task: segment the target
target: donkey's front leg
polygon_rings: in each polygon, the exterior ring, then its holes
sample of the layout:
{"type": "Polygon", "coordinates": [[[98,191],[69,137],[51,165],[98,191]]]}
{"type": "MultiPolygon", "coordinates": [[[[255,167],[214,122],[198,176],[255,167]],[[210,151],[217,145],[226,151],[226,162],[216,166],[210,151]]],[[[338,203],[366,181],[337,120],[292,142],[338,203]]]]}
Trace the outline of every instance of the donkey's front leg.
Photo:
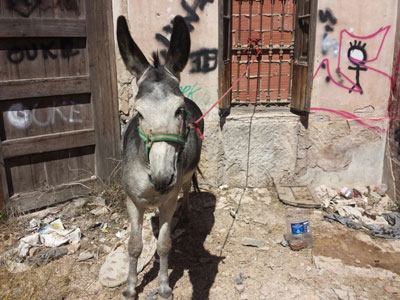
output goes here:
{"type": "Polygon", "coordinates": [[[129,270],[127,282],[127,287],[123,294],[126,297],[133,297],[137,294],[135,289],[137,281],[137,265],[138,259],[142,251],[143,246],[142,237],[143,217],[144,211],[142,208],[138,207],[128,197],[127,202],[127,208],[131,224],[131,232],[128,244],[129,262],[129,270]]]}
{"type": "Polygon", "coordinates": [[[159,295],[167,300],[171,296],[172,290],[169,285],[168,274],[168,257],[171,247],[171,221],[176,208],[177,203],[177,199],[172,199],[160,208],[160,228],[157,245],[157,252],[160,258],[159,283],[159,295]]]}

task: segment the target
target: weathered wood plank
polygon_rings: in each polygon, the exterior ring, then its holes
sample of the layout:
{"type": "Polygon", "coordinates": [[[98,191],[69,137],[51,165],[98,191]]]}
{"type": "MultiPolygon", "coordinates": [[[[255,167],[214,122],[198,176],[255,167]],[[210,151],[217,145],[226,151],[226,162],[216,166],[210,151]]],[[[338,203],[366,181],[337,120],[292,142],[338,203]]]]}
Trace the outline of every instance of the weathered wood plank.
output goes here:
{"type": "Polygon", "coordinates": [[[51,187],[44,191],[39,191],[27,193],[13,195],[10,199],[8,203],[8,207],[16,213],[21,213],[40,208],[47,206],[53,205],[71,199],[90,194],[99,189],[99,184],[97,180],[89,179],[85,179],[87,180],[78,181],[60,185],[59,186],[51,187]]]}
{"type": "Polygon", "coordinates": [[[19,99],[37,97],[44,97],[58,95],[80,94],[85,93],[90,93],[90,83],[89,76],[74,76],[70,77],[48,78],[22,80],[0,81],[0,100],[19,99]]]}
{"type": "Polygon", "coordinates": [[[17,38],[26,37],[86,37],[87,33],[86,26],[86,20],[74,19],[41,19],[37,18],[33,19],[19,18],[0,18],[0,37],[19,37],[17,38]]]}
{"type": "Polygon", "coordinates": [[[90,74],[92,89],[92,101],[94,124],[96,135],[96,175],[105,181],[114,169],[117,164],[120,157],[120,133],[118,111],[118,96],[116,76],[116,67],[113,18],[112,13],[112,1],[106,0],[100,0],[96,1],[86,1],[86,7],[88,26],[88,46],[90,66],[90,74]]]}
{"type": "Polygon", "coordinates": [[[83,129],[85,130],[80,130],[56,133],[30,137],[8,140],[2,142],[3,154],[4,158],[8,158],[32,154],[41,153],[85,146],[93,145],[95,142],[95,134],[93,129],[83,129]]]}
{"type": "MultiPolygon", "coordinates": [[[[0,210],[4,208],[5,206],[5,199],[3,187],[2,180],[2,178],[0,178],[0,210]]],[[[1,175],[0,177],[2,177],[1,175]]]]}

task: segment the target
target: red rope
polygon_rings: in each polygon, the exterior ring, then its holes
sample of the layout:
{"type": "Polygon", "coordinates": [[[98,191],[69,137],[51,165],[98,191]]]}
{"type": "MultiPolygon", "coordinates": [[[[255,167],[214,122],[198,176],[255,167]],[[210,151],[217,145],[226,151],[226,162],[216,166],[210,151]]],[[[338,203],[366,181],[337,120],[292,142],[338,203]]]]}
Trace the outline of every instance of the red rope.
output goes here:
{"type": "MultiPolygon", "coordinates": [[[[213,105],[198,119],[193,123],[189,123],[187,126],[195,129],[197,132],[201,140],[204,140],[204,137],[201,132],[199,126],[198,128],[198,123],[206,117],[216,105],[218,105],[222,100],[233,88],[245,75],[249,69],[251,64],[253,63],[249,59],[249,63],[246,68],[246,69],[241,75],[241,76],[234,81],[231,86],[213,105]]],[[[242,52],[244,53],[250,49],[251,48],[256,50],[256,60],[260,56],[262,51],[261,50],[258,45],[260,38],[248,38],[248,43],[246,47],[242,52]]]]}

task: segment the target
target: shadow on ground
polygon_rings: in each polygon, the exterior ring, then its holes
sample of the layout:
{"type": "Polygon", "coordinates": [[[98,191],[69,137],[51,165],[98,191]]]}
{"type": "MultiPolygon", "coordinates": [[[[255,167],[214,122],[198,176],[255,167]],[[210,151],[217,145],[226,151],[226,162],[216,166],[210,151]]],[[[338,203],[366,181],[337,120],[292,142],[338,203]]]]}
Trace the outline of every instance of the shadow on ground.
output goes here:
{"type": "MultiPolygon", "coordinates": [[[[173,289],[179,279],[183,277],[185,269],[189,271],[188,272],[193,289],[192,300],[203,300],[209,298],[210,289],[214,282],[218,270],[218,266],[223,257],[216,256],[209,253],[204,247],[204,243],[214,224],[214,214],[216,203],[216,197],[212,194],[207,192],[191,193],[190,200],[191,210],[187,219],[179,222],[175,230],[175,234],[181,232],[182,234],[173,239],[172,249],[169,258],[169,268],[173,270],[169,277],[170,285],[173,289]]],[[[159,269],[159,264],[155,261],[150,271],[145,274],[143,280],[137,288],[138,294],[142,293],[147,284],[157,278],[159,269]]]]}

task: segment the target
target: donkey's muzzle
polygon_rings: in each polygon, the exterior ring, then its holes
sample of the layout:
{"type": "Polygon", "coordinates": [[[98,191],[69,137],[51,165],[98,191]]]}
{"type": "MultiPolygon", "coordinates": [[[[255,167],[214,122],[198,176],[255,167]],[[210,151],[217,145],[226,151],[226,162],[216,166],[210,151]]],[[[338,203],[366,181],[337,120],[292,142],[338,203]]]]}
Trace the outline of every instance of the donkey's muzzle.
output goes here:
{"type": "Polygon", "coordinates": [[[148,176],[151,183],[153,185],[155,190],[161,194],[164,194],[171,190],[173,186],[174,178],[174,174],[173,174],[169,177],[160,177],[162,178],[155,177],[155,178],[149,174],[148,176]]]}

